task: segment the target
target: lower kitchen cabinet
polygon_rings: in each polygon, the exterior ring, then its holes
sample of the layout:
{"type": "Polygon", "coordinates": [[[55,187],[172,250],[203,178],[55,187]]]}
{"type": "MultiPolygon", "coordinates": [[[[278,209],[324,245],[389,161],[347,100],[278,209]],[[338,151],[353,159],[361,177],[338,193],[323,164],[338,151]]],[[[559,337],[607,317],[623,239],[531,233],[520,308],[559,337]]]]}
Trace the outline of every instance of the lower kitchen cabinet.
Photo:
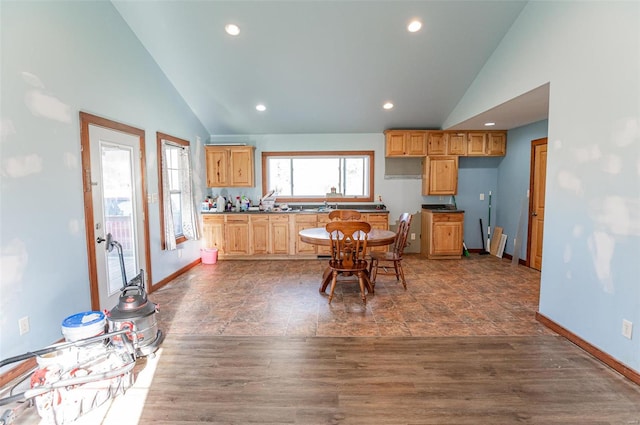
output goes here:
{"type": "Polygon", "coordinates": [[[211,215],[207,214],[203,216],[203,236],[205,243],[205,248],[218,248],[218,254],[224,254],[225,228],[225,219],[223,215],[211,215]]]}
{"type": "Polygon", "coordinates": [[[265,215],[250,215],[250,229],[249,236],[251,252],[253,254],[265,254],[269,253],[270,244],[270,240],[269,236],[270,232],[270,226],[269,217],[265,215]]]}
{"type": "MultiPolygon", "coordinates": [[[[362,215],[362,220],[367,222],[371,224],[372,229],[388,230],[388,213],[366,213],[362,215]]],[[[371,247],[370,250],[373,251],[384,252],[388,250],[388,246],[371,247]]]]}
{"type": "Polygon", "coordinates": [[[249,214],[225,214],[225,225],[226,247],[225,253],[229,255],[249,255],[251,252],[250,248],[249,227],[249,214]]]}
{"type": "Polygon", "coordinates": [[[421,254],[430,259],[459,259],[462,255],[464,213],[460,212],[434,212],[427,210],[422,210],[422,223],[421,254]]]}
{"type": "MultiPolygon", "coordinates": [[[[204,246],[208,248],[217,248],[219,252],[219,258],[250,257],[254,255],[258,258],[273,256],[273,258],[292,258],[299,256],[306,258],[315,255],[330,255],[330,248],[301,242],[298,235],[299,231],[308,228],[323,227],[329,222],[328,213],[308,214],[290,213],[247,214],[243,213],[203,214],[203,230],[204,246]]],[[[370,222],[373,228],[388,230],[388,213],[363,213],[362,220],[370,222]]],[[[384,251],[388,247],[377,247],[373,249],[384,251]]]]}
{"type": "Polygon", "coordinates": [[[293,219],[295,224],[294,225],[294,254],[315,254],[317,250],[315,245],[306,243],[301,241],[298,235],[300,230],[318,227],[318,214],[296,214],[293,219]]]}
{"type": "Polygon", "coordinates": [[[290,215],[284,214],[276,214],[268,216],[269,224],[269,236],[270,241],[268,254],[289,254],[290,246],[289,241],[290,215]]]}

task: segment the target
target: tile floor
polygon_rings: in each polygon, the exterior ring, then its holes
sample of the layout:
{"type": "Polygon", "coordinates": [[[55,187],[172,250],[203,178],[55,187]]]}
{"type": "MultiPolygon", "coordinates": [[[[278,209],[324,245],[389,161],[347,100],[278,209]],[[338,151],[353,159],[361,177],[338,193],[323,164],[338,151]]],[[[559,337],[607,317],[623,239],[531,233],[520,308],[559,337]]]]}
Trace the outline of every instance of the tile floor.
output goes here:
{"type": "Polygon", "coordinates": [[[531,335],[554,334],[535,320],[538,303],[540,272],[521,266],[513,266],[509,260],[476,254],[459,260],[427,260],[417,255],[406,255],[404,262],[407,290],[392,276],[378,276],[375,294],[368,295],[366,308],[361,302],[357,282],[348,278],[338,283],[334,300],[329,306],[327,296],[319,293],[320,278],[328,260],[266,261],[220,261],[214,265],[199,265],[150,295],[150,299],[160,306],[159,325],[165,332],[192,335],[256,336],[422,336],[531,335]]]}

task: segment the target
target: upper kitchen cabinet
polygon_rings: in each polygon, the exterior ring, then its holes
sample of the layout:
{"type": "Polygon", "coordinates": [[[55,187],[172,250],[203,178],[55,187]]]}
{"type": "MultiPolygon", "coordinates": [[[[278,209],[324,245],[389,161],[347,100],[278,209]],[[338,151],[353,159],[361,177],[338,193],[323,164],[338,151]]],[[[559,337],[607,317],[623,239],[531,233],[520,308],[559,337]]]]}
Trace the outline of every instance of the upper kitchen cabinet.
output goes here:
{"type": "Polygon", "coordinates": [[[422,195],[454,195],[457,193],[458,173],[458,156],[449,155],[451,156],[429,156],[425,157],[423,167],[422,190],[422,195]]]}
{"type": "Polygon", "coordinates": [[[447,155],[467,156],[467,134],[463,132],[449,132],[448,134],[447,155]]]}
{"type": "Polygon", "coordinates": [[[419,130],[386,130],[385,135],[386,146],[385,155],[387,157],[417,157],[426,155],[425,135],[425,131],[419,130]]]}
{"type": "Polygon", "coordinates": [[[230,146],[222,145],[212,146],[205,146],[206,156],[207,187],[254,187],[254,146],[230,146]]]}
{"type": "Polygon", "coordinates": [[[427,131],[427,155],[447,155],[448,138],[448,134],[443,131],[427,131]]]}
{"type": "Polygon", "coordinates": [[[485,156],[486,138],[486,133],[482,132],[469,132],[467,135],[467,156],[485,156]]]}
{"type": "Polygon", "coordinates": [[[506,153],[506,132],[502,131],[497,131],[493,132],[469,132],[467,135],[467,156],[504,156],[506,153]]]}
{"type": "Polygon", "coordinates": [[[506,156],[506,132],[489,132],[487,139],[487,148],[486,146],[487,155],[492,156],[506,156]]]}

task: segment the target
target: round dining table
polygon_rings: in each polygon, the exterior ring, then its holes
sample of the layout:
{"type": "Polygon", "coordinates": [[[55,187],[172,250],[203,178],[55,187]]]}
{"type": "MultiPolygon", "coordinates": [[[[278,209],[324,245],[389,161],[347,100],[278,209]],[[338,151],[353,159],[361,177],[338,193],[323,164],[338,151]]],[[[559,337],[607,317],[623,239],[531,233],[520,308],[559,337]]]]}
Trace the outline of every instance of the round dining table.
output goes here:
{"type": "MultiPolygon", "coordinates": [[[[326,246],[330,246],[330,239],[329,234],[324,227],[319,227],[317,228],[308,228],[299,231],[300,240],[307,243],[312,244],[326,246]]],[[[390,230],[373,229],[368,233],[367,246],[370,247],[383,246],[393,244],[396,237],[396,233],[390,230]]]]}
{"type": "MultiPolygon", "coordinates": [[[[331,243],[329,234],[323,226],[318,228],[308,228],[299,231],[300,240],[307,243],[324,246],[330,246],[331,243]]],[[[396,233],[390,230],[374,229],[367,233],[367,247],[372,247],[389,245],[394,243],[396,237],[396,233]]],[[[324,294],[327,287],[331,281],[331,271],[329,267],[324,271],[319,293],[324,294]]],[[[374,293],[374,286],[370,280],[367,271],[365,281],[368,293],[374,293]]]]}

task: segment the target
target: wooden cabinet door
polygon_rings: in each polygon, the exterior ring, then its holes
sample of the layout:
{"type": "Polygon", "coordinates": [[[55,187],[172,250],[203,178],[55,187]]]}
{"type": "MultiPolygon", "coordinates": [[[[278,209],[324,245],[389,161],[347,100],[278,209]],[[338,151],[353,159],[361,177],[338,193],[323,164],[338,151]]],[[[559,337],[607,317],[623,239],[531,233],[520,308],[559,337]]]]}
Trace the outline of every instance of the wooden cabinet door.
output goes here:
{"type": "Polygon", "coordinates": [[[253,254],[265,254],[269,253],[269,217],[265,215],[250,215],[250,252],[253,254]]]}
{"type": "Polygon", "coordinates": [[[228,175],[229,177],[228,162],[228,153],[227,149],[210,146],[205,146],[206,158],[206,167],[207,187],[225,187],[229,186],[229,182],[228,175]]]}
{"type": "Polygon", "coordinates": [[[422,156],[426,155],[425,132],[423,131],[410,131],[406,133],[405,139],[405,143],[404,152],[405,156],[422,156]]]}
{"type": "Polygon", "coordinates": [[[289,254],[289,216],[285,214],[269,215],[270,239],[271,240],[269,253],[274,254],[289,254]]]}
{"type": "Polygon", "coordinates": [[[225,237],[224,236],[225,232],[224,215],[219,215],[203,214],[203,236],[206,248],[217,248],[219,253],[223,255],[225,251],[224,246],[225,237]]]}
{"type": "Polygon", "coordinates": [[[440,131],[429,131],[427,134],[427,155],[447,155],[447,140],[448,136],[447,133],[440,131]]]}
{"type": "Polygon", "coordinates": [[[433,157],[429,156],[425,158],[423,169],[423,195],[455,195],[457,192],[458,170],[458,156],[443,156],[433,157]]]}
{"type": "MultiPolygon", "coordinates": [[[[327,223],[331,221],[328,216],[328,213],[322,213],[317,215],[317,226],[315,227],[325,227],[327,223]]],[[[331,254],[331,250],[330,246],[323,246],[319,245],[315,248],[317,249],[317,254],[320,255],[325,255],[330,256],[331,254]]]]}
{"type": "Polygon", "coordinates": [[[316,245],[306,243],[301,241],[298,235],[300,231],[304,229],[318,227],[317,222],[317,214],[296,214],[295,219],[295,254],[314,254],[317,252],[316,245]]]}
{"type": "Polygon", "coordinates": [[[453,214],[438,213],[434,215],[434,220],[432,226],[432,247],[431,254],[434,256],[462,256],[462,245],[463,223],[460,219],[462,218],[462,214],[457,213],[453,214]]]}
{"type": "Polygon", "coordinates": [[[249,255],[250,251],[249,246],[249,220],[247,214],[227,214],[225,217],[226,253],[230,255],[249,255]]]}
{"type": "Polygon", "coordinates": [[[496,156],[506,156],[506,133],[502,132],[492,132],[487,134],[487,155],[496,156]]]}
{"type": "Polygon", "coordinates": [[[229,149],[229,185],[233,187],[254,187],[254,151],[253,147],[245,146],[240,147],[233,147],[229,149]]]}
{"type": "MultiPolygon", "coordinates": [[[[373,229],[388,230],[388,213],[366,213],[362,215],[362,219],[370,224],[373,229]]],[[[388,246],[370,247],[370,251],[384,252],[388,250],[388,246]]]]}
{"type": "Polygon", "coordinates": [[[467,156],[485,156],[486,133],[482,132],[469,132],[467,135],[467,156]]]}
{"type": "Polygon", "coordinates": [[[448,144],[447,155],[453,155],[466,156],[467,152],[467,140],[466,133],[457,133],[453,132],[448,134],[448,144]]]}
{"type": "Polygon", "coordinates": [[[405,154],[405,136],[406,132],[402,131],[389,131],[385,133],[385,157],[404,156],[405,154]]]}

